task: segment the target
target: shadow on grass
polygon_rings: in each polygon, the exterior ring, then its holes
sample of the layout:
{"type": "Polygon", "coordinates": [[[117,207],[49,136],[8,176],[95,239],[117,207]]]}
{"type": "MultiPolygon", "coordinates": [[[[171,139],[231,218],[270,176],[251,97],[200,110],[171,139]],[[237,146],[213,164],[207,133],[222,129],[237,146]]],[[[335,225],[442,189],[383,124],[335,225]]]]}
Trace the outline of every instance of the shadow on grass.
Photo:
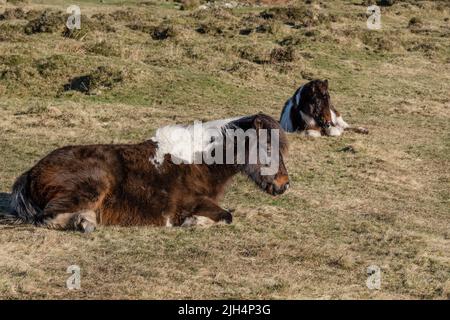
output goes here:
{"type": "Polygon", "coordinates": [[[6,215],[10,214],[12,210],[11,211],[10,203],[11,195],[10,193],[6,193],[0,192],[0,226],[2,230],[11,229],[27,230],[31,230],[35,227],[29,224],[23,224],[14,219],[11,220],[7,218],[5,219],[1,219],[2,215],[6,215]]]}
{"type": "Polygon", "coordinates": [[[11,194],[9,193],[2,193],[4,192],[0,193],[0,215],[5,214],[7,214],[11,212],[10,205],[11,194]]]}

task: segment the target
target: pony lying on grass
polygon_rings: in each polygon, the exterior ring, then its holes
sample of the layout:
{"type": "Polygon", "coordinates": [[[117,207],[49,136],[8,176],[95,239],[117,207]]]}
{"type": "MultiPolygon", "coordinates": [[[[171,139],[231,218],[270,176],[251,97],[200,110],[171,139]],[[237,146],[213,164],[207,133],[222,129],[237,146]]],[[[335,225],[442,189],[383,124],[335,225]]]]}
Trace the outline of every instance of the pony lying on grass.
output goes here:
{"type": "Polygon", "coordinates": [[[227,223],[233,222],[231,212],[217,205],[232,177],[238,173],[245,174],[263,190],[272,195],[282,194],[289,186],[289,177],[282,158],[287,152],[286,138],[277,121],[266,115],[259,114],[246,117],[209,122],[202,125],[200,132],[200,139],[192,144],[193,126],[169,126],[158,129],[153,139],[137,144],[69,146],[55,150],[18,178],[13,187],[10,213],[2,218],[3,222],[16,223],[29,223],[50,228],[65,230],[69,229],[90,232],[94,231],[97,225],[135,225],[182,226],[223,221],[227,223]],[[267,146],[270,152],[259,149],[259,156],[254,162],[254,152],[260,144],[267,146]],[[242,145],[233,133],[239,130],[245,134],[242,145]],[[265,174],[268,162],[277,164],[275,170],[265,174]],[[201,160],[209,152],[207,159],[212,161],[201,160]],[[255,140],[248,132],[255,133],[255,140]],[[273,151],[273,144],[279,148],[273,151]]]}
{"type": "Polygon", "coordinates": [[[322,135],[335,136],[339,136],[346,130],[364,134],[368,134],[368,129],[361,127],[354,128],[347,124],[343,119],[341,115],[332,104],[328,90],[328,81],[314,80],[297,89],[293,96],[285,103],[280,118],[280,124],[283,129],[288,132],[300,131],[308,136],[315,137],[319,137],[322,135]]]}

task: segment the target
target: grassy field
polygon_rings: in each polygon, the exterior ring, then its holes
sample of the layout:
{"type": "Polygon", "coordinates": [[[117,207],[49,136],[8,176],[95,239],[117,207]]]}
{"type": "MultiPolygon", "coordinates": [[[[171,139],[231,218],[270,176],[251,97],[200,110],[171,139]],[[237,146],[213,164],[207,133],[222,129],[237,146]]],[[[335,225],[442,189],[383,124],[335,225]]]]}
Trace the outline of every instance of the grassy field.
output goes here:
{"type": "Polygon", "coordinates": [[[277,6],[242,6],[232,9],[180,9],[180,3],[156,1],[77,1],[83,14],[81,31],[64,32],[65,10],[74,1],[0,1],[0,192],[4,203],[14,179],[52,149],[70,144],[139,142],[152,136],[158,126],[264,112],[278,118],[283,104],[301,84],[315,78],[327,78],[330,82],[332,100],[350,124],[367,126],[370,135],[347,133],[341,137],[313,139],[294,134],[290,135],[290,154],[287,162],[292,188],[281,197],[273,198],[239,176],[227,193],[222,206],[236,209],[233,224],[201,228],[133,228],[103,227],[89,235],[23,226],[0,226],[0,297],[5,299],[42,298],[138,299],[143,298],[380,299],[450,299],[450,6],[448,1],[396,1],[395,5],[382,7],[382,31],[371,31],[366,28],[366,1],[299,1],[277,6]],[[81,267],[81,290],[66,289],[67,267],[75,264],[81,267]],[[381,268],[381,289],[372,291],[366,287],[367,267],[374,264],[381,268]]]}

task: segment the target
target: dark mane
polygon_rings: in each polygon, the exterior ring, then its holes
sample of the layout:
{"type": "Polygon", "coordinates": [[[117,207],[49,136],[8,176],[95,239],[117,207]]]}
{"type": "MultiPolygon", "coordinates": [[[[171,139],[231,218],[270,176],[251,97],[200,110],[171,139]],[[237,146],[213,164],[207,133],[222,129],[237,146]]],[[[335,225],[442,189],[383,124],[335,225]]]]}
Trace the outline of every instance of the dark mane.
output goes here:
{"type": "Polygon", "coordinates": [[[287,154],[289,146],[287,137],[285,132],[278,121],[277,121],[268,115],[261,113],[249,116],[243,117],[233,121],[224,127],[224,129],[234,129],[239,128],[245,130],[243,131],[253,128],[253,124],[257,118],[261,123],[261,128],[269,130],[274,129],[279,130],[279,145],[281,153],[285,155],[287,154]]]}

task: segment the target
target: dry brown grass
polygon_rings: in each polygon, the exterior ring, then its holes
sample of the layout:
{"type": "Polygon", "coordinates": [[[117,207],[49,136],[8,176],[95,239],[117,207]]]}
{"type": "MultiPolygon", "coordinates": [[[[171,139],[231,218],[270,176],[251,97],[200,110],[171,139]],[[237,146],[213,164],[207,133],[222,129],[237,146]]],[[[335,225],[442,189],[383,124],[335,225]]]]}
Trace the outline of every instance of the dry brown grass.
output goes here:
{"type": "MultiPolygon", "coordinates": [[[[0,190],[7,193],[15,178],[53,148],[69,144],[137,142],[150,137],[155,129],[164,124],[213,119],[262,111],[277,117],[285,100],[308,78],[325,77],[330,80],[332,99],[349,123],[367,126],[371,132],[366,136],[348,133],[339,138],[310,139],[296,135],[289,135],[291,149],[287,165],[293,186],[284,196],[273,198],[259,191],[242,177],[238,177],[226,195],[224,206],[237,209],[231,226],[220,225],[207,228],[102,228],[90,235],[53,231],[25,226],[0,226],[0,298],[259,298],[408,299],[415,298],[448,299],[450,295],[450,108],[450,59],[448,7],[444,1],[398,1],[395,5],[383,8],[383,31],[371,33],[365,29],[365,7],[357,4],[363,1],[328,1],[322,5],[297,3],[302,9],[294,12],[307,18],[293,28],[284,24],[286,9],[273,10],[275,17],[266,20],[260,13],[268,8],[217,9],[208,11],[178,10],[178,4],[164,3],[143,6],[137,1],[124,5],[81,1],[82,12],[96,24],[83,39],[70,39],[58,32],[27,35],[22,32],[27,20],[0,20],[0,164],[0,190]],[[74,77],[91,74],[101,66],[117,69],[125,76],[122,82],[87,93],[61,90],[74,77]],[[78,264],[82,271],[82,290],[69,291],[65,285],[67,266],[78,264]],[[382,269],[382,285],[380,291],[366,288],[366,268],[374,263],[382,269]],[[165,40],[152,39],[151,31],[162,24],[172,26],[174,33],[165,40]],[[290,49],[293,59],[278,59],[290,49]],[[421,24],[408,25],[412,17],[420,18],[421,24]],[[112,21],[113,30],[107,30],[103,21],[112,21]],[[243,28],[253,31],[247,35],[239,34],[243,28]],[[145,27],[130,28],[132,22],[145,27]]],[[[48,1],[46,5],[18,4],[26,10],[64,10],[69,1],[48,1]]]]}

